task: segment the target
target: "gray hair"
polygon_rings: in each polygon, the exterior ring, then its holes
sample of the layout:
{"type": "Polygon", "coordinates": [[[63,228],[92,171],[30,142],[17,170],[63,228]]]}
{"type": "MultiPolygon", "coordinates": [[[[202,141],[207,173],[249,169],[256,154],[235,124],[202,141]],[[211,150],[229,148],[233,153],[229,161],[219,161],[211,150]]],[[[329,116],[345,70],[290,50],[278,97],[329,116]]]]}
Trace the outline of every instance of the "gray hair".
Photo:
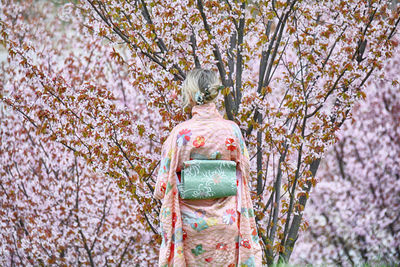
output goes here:
{"type": "Polygon", "coordinates": [[[203,104],[211,102],[218,96],[219,90],[222,87],[219,79],[215,71],[197,68],[188,73],[183,83],[181,92],[182,94],[182,104],[183,108],[184,108],[190,105],[191,100],[198,104],[203,104]]]}

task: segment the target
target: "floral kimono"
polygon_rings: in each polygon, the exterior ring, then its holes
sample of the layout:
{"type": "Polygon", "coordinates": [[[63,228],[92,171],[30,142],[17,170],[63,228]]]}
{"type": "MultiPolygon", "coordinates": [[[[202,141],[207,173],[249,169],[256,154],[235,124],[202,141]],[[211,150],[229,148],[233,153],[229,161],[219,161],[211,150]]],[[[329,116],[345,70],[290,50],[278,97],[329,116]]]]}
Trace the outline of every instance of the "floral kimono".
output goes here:
{"type": "Polygon", "coordinates": [[[218,112],[214,103],[203,104],[192,107],[192,118],[178,125],[174,128],[162,147],[162,158],[155,189],[154,197],[163,200],[160,215],[160,230],[162,237],[159,259],[159,266],[261,266],[262,256],[248,184],[249,176],[249,155],[239,128],[234,122],[224,119],[218,112]],[[177,185],[180,181],[180,173],[184,162],[193,159],[214,159],[235,161],[237,165],[237,181],[238,189],[236,195],[217,199],[185,200],[180,198],[177,185]]]}

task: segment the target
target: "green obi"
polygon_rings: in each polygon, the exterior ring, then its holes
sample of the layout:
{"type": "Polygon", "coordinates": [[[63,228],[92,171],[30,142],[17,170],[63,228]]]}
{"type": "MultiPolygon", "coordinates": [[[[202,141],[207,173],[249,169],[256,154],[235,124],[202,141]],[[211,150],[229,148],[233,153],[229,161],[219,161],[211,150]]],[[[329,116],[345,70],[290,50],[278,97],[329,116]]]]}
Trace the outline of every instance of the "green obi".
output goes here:
{"type": "Polygon", "coordinates": [[[236,195],[237,193],[236,166],[236,162],[224,160],[191,160],[183,163],[183,169],[181,172],[181,182],[178,186],[179,193],[182,199],[210,199],[219,198],[236,195]]]}

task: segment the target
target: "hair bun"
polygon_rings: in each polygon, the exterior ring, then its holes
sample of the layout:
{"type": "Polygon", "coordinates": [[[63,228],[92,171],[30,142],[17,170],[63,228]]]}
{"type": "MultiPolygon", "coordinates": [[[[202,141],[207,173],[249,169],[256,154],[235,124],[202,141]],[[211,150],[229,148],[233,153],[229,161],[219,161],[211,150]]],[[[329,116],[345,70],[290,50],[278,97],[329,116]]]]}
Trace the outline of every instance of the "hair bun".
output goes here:
{"type": "Polygon", "coordinates": [[[184,107],[188,106],[191,101],[192,101],[200,105],[213,101],[218,95],[221,88],[221,84],[218,77],[217,73],[211,70],[201,69],[195,69],[190,71],[187,76],[183,83],[182,89],[183,103],[184,107]]]}

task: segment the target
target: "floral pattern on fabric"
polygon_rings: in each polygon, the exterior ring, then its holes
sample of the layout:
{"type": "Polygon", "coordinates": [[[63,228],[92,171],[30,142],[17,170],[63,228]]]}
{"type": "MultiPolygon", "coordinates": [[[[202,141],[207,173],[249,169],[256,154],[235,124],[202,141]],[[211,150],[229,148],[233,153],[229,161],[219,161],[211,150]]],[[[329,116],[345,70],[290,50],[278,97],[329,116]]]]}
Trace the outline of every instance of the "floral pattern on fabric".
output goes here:
{"type": "Polygon", "coordinates": [[[206,184],[199,184],[197,190],[193,192],[193,196],[194,195],[198,197],[204,197],[204,198],[211,195],[212,191],[212,187],[210,185],[206,184]]]}
{"type": "Polygon", "coordinates": [[[245,238],[246,239],[241,240],[240,245],[248,249],[252,248],[251,247],[250,242],[249,240],[245,238]]]}
{"type": "Polygon", "coordinates": [[[252,234],[252,239],[254,243],[258,243],[259,241],[259,237],[256,229],[253,229],[252,234]]]}
{"type": "Polygon", "coordinates": [[[168,207],[164,208],[163,207],[161,214],[161,216],[165,218],[171,214],[170,208],[168,207]]]}
{"type": "Polygon", "coordinates": [[[171,161],[169,157],[166,157],[162,159],[160,165],[159,174],[168,173],[170,166],[170,161],[171,161]]]}
{"type": "Polygon", "coordinates": [[[190,225],[193,229],[199,232],[217,224],[217,219],[215,218],[204,218],[204,215],[202,210],[198,210],[198,212],[194,213],[186,212],[182,212],[182,219],[183,223],[190,225]]]}
{"type": "Polygon", "coordinates": [[[234,139],[232,138],[226,138],[225,145],[226,143],[226,147],[229,151],[233,151],[236,150],[236,144],[234,139]]]}
{"type": "Polygon", "coordinates": [[[163,224],[161,222],[160,225],[160,230],[161,230],[160,232],[162,240],[161,247],[164,247],[167,239],[167,234],[164,230],[163,228],[163,224]]]}
{"type": "Polygon", "coordinates": [[[221,242],[219,243],[217,243],[216,248],[218,250],[227,250],[227,244],[225,244],[221,242]]]}
{"type": "Polygon", "coordinates": [[[187,129],[183,129],[178,133],[177,142],[178,146],[180,147],[187,144],[190,140],[190,136],[192,135],[191,130],[187,129]]]}
{"type": "Polygon", "coordinates": [[[205,137],[203,136],[197,136],[193,142],[194,147],[198,148],[204,146],[205,142],[205,137]]]}
{"type": "Polygon", "coordinates": [[[236,167],[237,163],[233,161],[219,160],[191,160],[185,162],[181,175],[181,182],[178,186],[178,188],[181,198],[186,199],[202,199],[219,198],[229,196],[235,196],[237,193],[237,178],[236,167]]]}
{"type": "Polygon", "coordinates": [[[240,264],[239,266],[242,267],[256,267],[255,262],[254,256],[252,256],[248,258],[245,262],[240,264]]]}
{"type": "Polygon", "coordinates": [[[211,257],[209,257],[205,259],[206,262],[211,263],[213,260],[213,258],[211,257]]]}
{"type": "Polygon", "coordinates": [[[243,208],[242,207],[241,212],[243,215],[244,216],[247,218],[251,218],[255,216],[254,213],[254,209],[250,208],[243,208]]]}
{"type": "Polygon", "coordinates": [[[232,209],[227,209],[229,210],[226,210],[223,217],[223,221],[225,224],[229,224],[229,225],[233,224],[236,220],[236,210],[232,209]]]}
{"type": "Polygon", "coordinates": [[[187,237],[187,232],[184,230],[182,230],[182,233],[183,241],[185,241],[187,237]]]}
{"type": "Polygon", "coordinates": [[[167,192],[166,191],[167,184],[165,182],[161,182],[160,189],[161,192],[163,193],[167,192]]]}
{"type": "Polygon", "coordinates": [[[239,141],[240,149],[241,147],[241,152],[244,153],[244,148],[245,146],[244,141],[242,137],[240,129],[237,125],[233,125],[232,127],[235,135],[239,141]]]}
{"type": "Polygon", "coordinates": [[[245,157],[245,158],[249,159],[249,156],[248,151],[243,138],[239,126],[235,125],[233,125],[233,130],[235,135],[239,141],[240,149],[241,147],[241,152],[245,157]]]}
{"type": "Polygon", "coordinates": [[[200,244],[198,245],[193,249],[191,249],[191,252],[196,256],[198,256],[206,251],[203,250],[202,244],[200,244]]]}
{"type": "Polygon", "coordinates": [[[166,186],[165,193],[166,194],[167,194],[171,191],[172,187],[172,186],[169,181],[166,186]]]}
{"type": "Polygon", "coordinates": [[[178,246],[176,250],[177,252],[178,257],[181,258],[182,258],[184,254],[183,247],[184,246],[178,246]]]}
{"type": "Polygon", "coordinates": [[[178,243],[183,241],[183,233],[182,228],[176,228],[174,235],[173,233],[172,239],[174,243],[178,243]]]}
{"type": "MultiPolygon", "coordinates": [[[[257,227],[255,223],[249,186],[250,176],[249,161],[246,146],[239,128],[232,121],[226,120],[216,110],[215,104],[211,103],[192,107],[193,115],[191,119],[176,126],[163,144],[161,153],[162,159],[158,173],[154,195],[162,204],[159,218],[161,228],[159,232],[162,238],[162,244],[160,248],[159,266],[167,267],[176,266],[262,266],[262,251],[258,240],[257,227]],[[208,159],[231,160],[236,162],[238,167],[236,171],[240,176],[237,195],[217,199],[191,200],[184,200],[180,198],[178,190],[179,180],[179,173],[183,167],[183,163],[191,159],[208,159]]],[[[219,179],[213,176],[214,182],[218,183],[219,179]]]]}

